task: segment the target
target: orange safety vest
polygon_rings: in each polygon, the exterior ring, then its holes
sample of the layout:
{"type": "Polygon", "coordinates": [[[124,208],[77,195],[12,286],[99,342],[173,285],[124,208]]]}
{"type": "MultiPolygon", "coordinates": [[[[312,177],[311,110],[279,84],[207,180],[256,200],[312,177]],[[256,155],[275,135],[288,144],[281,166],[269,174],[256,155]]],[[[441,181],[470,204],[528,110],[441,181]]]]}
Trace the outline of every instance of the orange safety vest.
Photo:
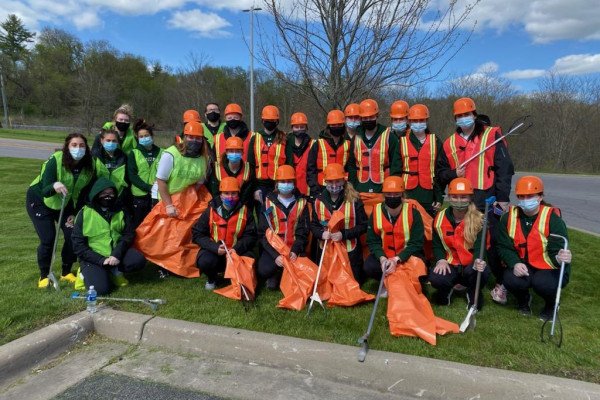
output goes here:
{"type": "Polygon", "coordinates": [[[224,166],[221,162],[215,162],[215,177],[219,183],[224,178],[232,176],[237,179],[240,186],[240,188],[249,180],[250,172],[250,166],[248,162],[242,162],[241,167],[241,171],[238,171],[237,177],[228,173],[224,166]]]}
{"type": "MultiPolygon", "coordinates": [[[[226,152],[226,141],[227,139],[224,132],[219,132],[215,137],[214,142],[215,156],[219,157],[226,152]]],[[[246,163],[248,156],[249,152],[248,151],[251,138],[255,135],[253,132],[249,132],[243,142],[243,147],[242,160],[246,163]]]]}
{"type": "Polygon", "coordinates": [[[359,183],[365,183],[370,181],[376,184],[382,184],[385,177],[390,176],[389,165],[388,144],[390,132],[388,127],[379,137],[371,149],[367,147],[362,139],[359,135],[355,136],[354,154],[356,161],[357,175],[359,183]]]}
{"type": "Polygon", "coordinates": [[[507,224],[508,235],[513,241],[514,246],[519,256],[523,260],[527,260],[532,267],[539,269],[556,269],[547,251],[548,238],[550,233],[549,229],[551,213],[553,212],[559,215],[559,210],[549,206],[541,205],[536,219],[527,237],[524,236],[518,216],[519,208],[515,206],[511,206],[508,213],[507,224]]]}
{"type": "Polygon", "coordinates": [[[276,206],[274,202],[267,198],[265,201],[265,208],[267,209],[273,206],[273,211],[269,216],[275,234],[283,238],[286,245],[291,248],[295,240],[295,231],[299,221],[299,219],[306,205],[306,199],[302,198],[297,199],[288,215],[285,214],[283,210],[276,206]]]}
{"type": "Polygon", "coordinates": [[[465,247],[464,230],[464,220],[459,223],[454,228],[446,215],[448,208],[439,211],[434,220],[434,227],[440,239],[446,253],[446,260],[450,265],[457,266],[459,265],[466,266],[473,264],[473,253],[465,247]]]}
{"type": "Polygon", "coordinates": [[[215,209],[211,207],[209,219],[209,224],[212,238],[217,244],[223,239],[228,249],[231,249],[237,242],[238,237],[242,234],[245,229],[248,215],[248,211],[246,206],[242,206],[237,212],[226,219],[219,215],[215,209]]]}
{"type": "MultiPolygon", "coordinates": [[[[451,169],[456,169],[463,162],[484,149],[494,141],[499,128],[497,127],[486,127],[482,134],[475,136],[473,140],[468,141],[457,133],[455,133],[444,142],[443,148],[448,160],[451,169]]],[[[495,176],[494,165],[495,146],[494,145],[478,157],[467,164],[465,168],[465,176],[472,184],[475,189],[482,190],[486,190],[493,186],[495,176]]]]}
{"type": "MultiPolygon", "coordinates": [[[[356,223],[355,204],[352,202],[344,201],[343,205],[344,211],[344,229],[350,229],[355,227],[356,223]]],[[[324,202],[317,198],[315,201],[315,209],[320,223],[326,222],[330,220],[332,214],[327,207],[324,202]]],[[[354,239],[346,239],[346,248],[348,252],[352,251],[356,248],[357,240],[356,238],[354,239]]]]}
{"type": "Polygon", "coordinates": [[[304,152],[299,158],[295,153],[293,157],[294,166],[296,173],[296,187],[302,194],[306,196],[310,194],[310,188],[308,188],[306,170],[307,172],[308,157],[311,148],[314,143],[314,139],[311,139],[304,152]]]}
{"type": "Polygon", "coordinates": [[[318,184],[323,186],[325,185],[324,174],[324,169],[331,163],[338,163],[345,167],[348,159],[350,145],[350,141],[343,139],[343,143],[335,151],[326,139],[321,138],[317,140],[318,149],[317,164],[317,168],[318,174],[317,178],[318,184]]]}
{"type": "Polygon", "coordinates": [[[394,225],[384,216],[383,209],[384,205],[380,203],[375,206],[372,216],[373,218],[373,232],[381,237],[382,245],[385,255],[389,258],[397,256],[406,246],[410,238],[410,231],[413,221],[413,207],[408,203],[404,204],[394,225]]]}
{"type": "Polygon", "coordinates": [[[255,137],[254,148],[256,176],[257,179],[269,179],[274,180],[276,171],[280,165],[284,165],[286,160],[285,149],[285,143],[278,144],[274,143],[270,146],[267,146],[261,134],[259,133],[254,135],[255,137]]]}
{"type": "Polygon", "coordinates": [[[418,185],[425,189],[429,190],[433,189],[433,185],[435,162],[437,154],[436,147],[436,139],[434,134],[427,134],[425,141],[419,151],[415,147],[407,135],[400,137],[400,155],[403,161],[403,179],[407,190],[415,189],[418,185]]]}

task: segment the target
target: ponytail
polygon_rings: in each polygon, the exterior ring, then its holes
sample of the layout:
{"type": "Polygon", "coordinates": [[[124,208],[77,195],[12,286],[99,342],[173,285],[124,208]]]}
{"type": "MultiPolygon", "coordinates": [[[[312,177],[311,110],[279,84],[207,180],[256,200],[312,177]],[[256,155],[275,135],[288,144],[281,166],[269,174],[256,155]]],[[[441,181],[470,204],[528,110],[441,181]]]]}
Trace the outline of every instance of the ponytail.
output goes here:
{"type": "MultiPolygon", "coordinates": [[[[482,230],[483,224],[483,213],[477,210],[475,203],[471,202],[465,215],[464,220],[464,224],[465,228],[464,233],[465,246],[467,249],[471,249],[475,242],[478,233],[482,230]]],[[[482,239],[483,240],[487,239],[484,236],[482,239]]]]}

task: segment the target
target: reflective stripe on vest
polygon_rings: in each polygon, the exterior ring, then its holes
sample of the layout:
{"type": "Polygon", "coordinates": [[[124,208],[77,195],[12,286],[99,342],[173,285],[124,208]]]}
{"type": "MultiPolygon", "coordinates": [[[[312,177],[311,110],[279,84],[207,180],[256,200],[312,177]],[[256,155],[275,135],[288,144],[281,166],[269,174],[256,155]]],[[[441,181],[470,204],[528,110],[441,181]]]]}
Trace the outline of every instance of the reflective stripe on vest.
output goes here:
{"type": "Polygon", "coordinates": [[[95,210],[90,207],[86,206],[80,211],[84,214],[82,223],[83,229],[83,235],[87,238],[88,246],[97,253],[105,257],[109,257],[121,236],[122,233],[125,228],[124,212],[122,210],[114,214],[109,222],[104,218],[95,210]]]}
{"type": "MultiPolygon", "coordinates": [[[[205,123],[202,123],[203,131],[203,135],[211,146],[215,145],[214,144],[214,136],[212,132],[210,130],[205,123]]],[[[225,122],[221,122],[217,129],[217,133],[216,134],[222,133],[225,127],[226,127],[226,123],[225,122]]],[[[215,153],[218,154],[220,153],[215,153]]]]}
{"type": "Polygon", "coordinates": [[[436,144],[435,135],[427,133],[425,141],[418,152],[408,136],[402,136],[400,139],[400,154],[403,161],[403,177],[406,189],[414,189],[418,185],[425,189],[431,190],[433,187],[433,179],[435,175],[436,144]]]}
{"type": "MultiPolygon", "coordinates": [[[[215,154],[219,159],[222,154],[226,153],[226,141],[227,139],[224,132],[220,132],[215,136],[214,141],[215,154]]],[[[247,161],[249,152],[248,151],[249,146],[251,138],[254,136],[254,132],[249,132],[243,142],[243,146],[242,159],[245,163],[247,161]]]]}
{"type": "Polygon", "coordinates": [[[241,188],[249,179],[250,171],[250,167],[248,162],[243,162],[241,165],[241,169],[236,176],[229,174],[221,162],[215,162],[215,177],[219,183],[220,183],[223,178],[228,177],[232,177],[236,178],[241,188]]]}
{"type": "Polygon", "coordinates": [[[464,234],[464,220],[459,223],[456,227],[453,227],[446,215],[448,208],[447,208],[440,211],[436,216],[434,222],[434,226],[446,253],[446,260],[449,264],[467,266],[473,263],[473,255],[470,250],[465,247],[464,234]]]}
{"type": "MultiPolygon", "coordinates": [[[[137,174],[141,180],[150,185],[151,185],[155,182],[158,165],[160,157],[163,151],[164,150],[160,149],[158,154],[150,164],[148,162],[146,158],[143,154],[139,149],[136,148],[131,151],[133,151],[136,164],[137,168],[137,174]]],[[[149,193],[145,191],[132,184],[131,189],[132,195],[137,196],[144,196],[149,193]]]]}
{"type": "Polygon", "coordinates": [[[283,238],[285,243],[291,248],[295,240],[295,232],[301,215],[303,210],[306,205],[306,201],[303,197],[297,200],[287,216],[286,215],[283,210],[276,206],[274,202],[267,198],[265,201],[265,205],[266,209],[273,207],[273,211],[270,215],[271,223],[273,227],[274,233],[283,238]]]}
{"type": "Polygon", "coordinates": [[[275,174],[279,166],[285,164],[286,159],[285,152],[285,143],[280,143],[278,144],[274,143],[270,146],[267,146],[261,134],[256,134],[255,137],[254,148],[256,168],[256,179],[269,179],[274,180],[275,174]]]}
{"type": "MultiPolygon", "coordinates": [[[[344,229],[348,230],[353,228],[356,226],[355,219],[355,204],[352,202],[344,201],[343,205],[344,209],[344,229]]],[[[315,207],[317,214],[320,223],[326,222],[330,220],[332,214],[326,206],[324,202],[319,199],[315,199],[315,207]]],[[[357,239],[345,239],[346,244],[346,248],[348,252],[353,251],[356,247],[357,239]]]]}
{"type": "Polygon", "coordinates": [[[100,158],[95,158],[95,162],[96,174],[97,177],[104,177],[108,179],[116,185],[118,196],[122,193],[124,188],[128,186],[125,179],[126,169],[126,164],[121,165],[116,168],[112,170],[109,170],[100,158]]]}
{"type": "Polygon", "coordinates": [[[302,194],[306,196],[310,194],[310,188],[308,187],[306,174],[307,170],[308,161],[308,157],[311,148],[315,141],[311,139],[304,152],[299,158],[295,153],[294,156],[294,167],[296,171],[296,187],[302,194]]]}
{"type": "Polygon", "coordinates": [[[385,177],[389,176],[388,142],[390,132],[388,127],[379,137],[371,149],[368,148],[360,136],[355,136],[354,154],[356,159],[357,175],[359,183],[365,183],[370,181],[376,184],[382,184],[385,177]]]}
{"type": "Polygon", "coordinates": [[[201,180],[206,178],[207,168],[207,161],[205,157],[184,157],[174,145],[165,150],[165,152],[171,154],[173,157],[173,168],[169,176],[167,183],[169,194],[177,193],[183,190],[192,184],[194,184],[201,180]]]}
{"type": "Polygon", "coordinates": [[[235,214],[230,216],[228,219],[223,218],[212,206],[209,217],[209,224],[212,234],[212,238],[217,244],[223,239],[228,249],[231,249],[237,242],[239,236],[245,229],[247,221],[247,206],[242,206],[235,214]]]}
{"type": "Polygon", "coordinates": [[[410,231],[413,221],[413,207],[406,203],[403,206],[399,216],[394,225],[383,215],[383,209],[384,205],[380,203],[375,206],[373,213],[373,219],[374,223],[373,230],[375,234],[381,236],[383,250],[387,258],[396,257],[406,246],[410,238],[410,231]]]}
{"type": "Polygon", "coordinates": [[[320,138],[317,142],[318,145],[317,168],[318,173],[317,178],[318,184],[323,186],[325,185],[324,174],[324,169],[331,163],[337,163],[345,167],[348,159],[350,145],[350,141],[342,139],[343,141],[343,145],[339,146],[335,151],[327,140],[320,138]]]}
{"type": "Polygon", "coordinates": [[[519,256],[523,260],[527,260],[530,265],[538,269],[556,269],[547,252],[547,246],[549,234],[549,227],[551,214],[555,209],[549,206],[541,205],[535,221],[527,237],[524,236],[518,216],[519,212],[519,208],[515,206],[511,206],[508,213],[507,224],[507,229],[509,237],[513,240],[513,244],[519,256]]]}

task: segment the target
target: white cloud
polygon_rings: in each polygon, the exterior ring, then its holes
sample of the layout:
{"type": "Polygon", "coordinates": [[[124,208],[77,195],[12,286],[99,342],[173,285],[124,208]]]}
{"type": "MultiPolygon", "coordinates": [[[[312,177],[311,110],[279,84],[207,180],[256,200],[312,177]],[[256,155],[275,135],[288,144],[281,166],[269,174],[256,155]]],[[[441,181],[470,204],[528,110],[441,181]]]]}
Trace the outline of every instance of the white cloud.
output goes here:
{"type": "Polygon", "coordinates": [[[222,29],[231,26],[229,22],[218,15],[214,13],[206,13],[198,9],[186,11],[176,11],[169,20],[169,25],[173,28],[182,29],[197,33],[202,36],[208,37],[223,36],[228,36],[229,33],[222,29]]]}
{"type": "Polygon", "coordinates": [[[542,77],[549,71],[541,69],[523,69],[521,70],[515,70],[502,74],[503,77],[509,79],[513,80],[517,80],[532,79],[542,77]]]}
{"type": "Polygon", "coordinates": [[[73,21],[77,29],[81,30],[84,29],[96,27],[97,26],[101,26],[102,22],[96,12],[86,11],[73,18],[73,21]]]}
{"type": "Polygon", "coordinates": [[[92,6],[111,11],[125,15],[151,15],[162,11],[176,9],[185,5],[189,1],[185,0],[105,0],[84,0],[80,3],[84,3],[85,5],[92,6]]]}
{"type": "Polygon", "coordinates": [[[571,55],[560,58],[555,61],[553,68],[554,71],[559,74],[572,75],[580,75],[594,73],[600,73],[600,54],[579,54],[575,55],[571,55]]]}
{"type": "Polygon", "coordinates": [[[480,65],[476,68],[475,73],[476,74],[485,74],[487,75],[495,73],[499,70],[499,65],[495,62],[491,62],[491,61],[480,65]]]}
{"type": "Polygon", "coordinates": [[[250,8],[253,4],[257,7],[261,7],[261,1],[247,0],[221,0],[217,1],[211,0],[194,0],[199,5],[219,10],[225,9],[234,11],[235,10],[241,11],[241,10],[250,8]]]}

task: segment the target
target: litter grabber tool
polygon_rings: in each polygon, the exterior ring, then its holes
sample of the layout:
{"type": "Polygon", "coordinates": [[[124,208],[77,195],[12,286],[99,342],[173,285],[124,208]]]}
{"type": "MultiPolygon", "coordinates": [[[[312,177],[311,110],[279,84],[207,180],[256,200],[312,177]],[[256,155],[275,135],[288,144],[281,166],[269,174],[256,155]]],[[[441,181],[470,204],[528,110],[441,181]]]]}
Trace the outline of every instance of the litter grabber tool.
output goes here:
{"type": "MultiPolygon", "coordinates": [[[[478,311],[477,307],[479,298],[482,272],[478,271],[477,274],[475,291],[473,305],[469,309],[466,317],[459,327],[459,331],[463,333],[470,328],[474,329],[476,325],[476,315],[478,311]]],[[[485,200],[484,221],[482,231],[481,242],[479,252],[479,259],[483,260],[486,243],[488,220],[488,215],[489,207],[497,200],[493,195],[485,200]]]]}
{"type": "Polygon", "coordinates": [[[52,253],[49,274],[48,275],[49,283],[48,287],[49,289],[51,284],[55,290],[60,291],[59,282],[53,271],[53,267],[55,260],[56,256],[56,252],[58,244],[59,235],[61,228],[61,223],[64,215],[64,211],[66,203],[66,195],[62,195],[61,206],[59,214],[58,222],[56,225],[56,231],[52,251],[52,253]]]}
{"type": "Polygon", "coordinates": [[[384,271],[382,275],[378,289],[373,308],[370,318],[366,333],[362,337],[357,340],[361,347],[358,352],[358,361],[363,363],[366,357],[369,347],[369,338],[373,327],[374,321],[384,285],[386,271],[384,271]]]}
{"type": "MultiPolygon", "coordinates": [[[[250,295],[250,294],[245,286],[241,283],[240,282],[241,297],[242,303],[244,307],[245,311],[248,311],[250,307],[254,304],[254,297],[250,295]]],[[[227,257],[230,262],[233,262],[230,252],[230,251],[225,243],[225,241],[221,240],[221,242],[223,245],[225,249],[227,257]]],[[[240,281],[238,278],[238,282],[240,281]]]]}
{"type": "MultiPolygon", "coordinates": [[[[318,266],[316,278],[312,294],[310,298],[310,302],[307,311],[307,317],[310,313],[314,303],[317,302],[325,311],[325,308],[317,290],[323,263],[324,257],[329,239],[325,239],[320,259],[318,266]]],[[[321,224],[325,226],[327,225],[327,221],[322,221],[321,224]]]]}
{"type": "MultiPolygon", "coordinates": [[[[561,347],[563,335],[562,325],[560,321],[558,313],[560,305],[560,299],[565,266],[565,262],[561,262],[560,272],[552,320],[545,320],[541,329],[541,341],[545,343],[547,341],[556,344],[557,347],[561,347]]],[[[566,237],[556,234],[550,234],[550,236],[563,240],[564,244],[563,249],[568,250],[568,240],[566,237]]]]}
{"type": "Polygon", "coordinates": [[[532,122],[528,122],[530,115],[526,115],[517,119],[513,124],[507,133],[495,140],[489,145],[460,164],[458,168],[462,168],[472,161],[477,158],[499,142],[504,139],[510,135],[515,136],[518,130],[523,129],[519,134],[523,133],[530,128],[533,124],[532,122]]]}
{"type": "Polygon", "coordinates": [[[274,211],[274,207],[272,206],[264,210],[263,213],[264,217],[265,216],[267,223],[270,229],[274,232],[270,219],[270,214],[274,211]]]}
{"type": "MultiPolygon", "coordinates": [[[[153,311],[156,311],[159,305],[163,305],[167,303],[167,301],[163,299],[148,299],[128,298],[106,297],[97,297],[97,300],[115,301],[122,302],[136,302],[145,304],[152,308],[153,311]]],[[[87,296],[82,295],[78,292],[73,292],[70,299],[81,299],[85,300],[87,296]]]]}

